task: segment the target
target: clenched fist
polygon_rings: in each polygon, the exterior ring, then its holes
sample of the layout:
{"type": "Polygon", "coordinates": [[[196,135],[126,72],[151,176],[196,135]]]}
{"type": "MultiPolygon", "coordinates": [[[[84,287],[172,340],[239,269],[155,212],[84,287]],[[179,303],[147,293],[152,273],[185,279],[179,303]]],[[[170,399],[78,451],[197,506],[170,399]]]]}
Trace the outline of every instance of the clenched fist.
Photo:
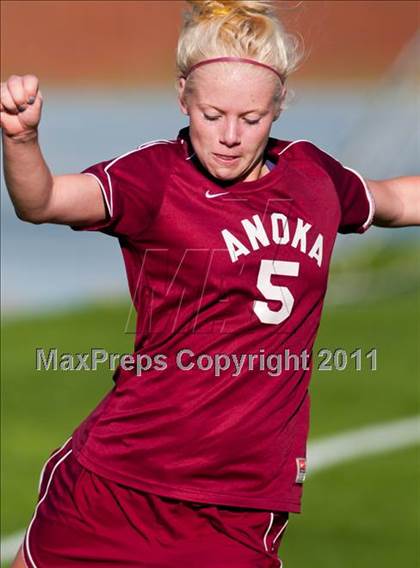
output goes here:
{"type": "Polygon", "coordinates": [[[39,90],[39,81],[37,77],[33,75],[26,75],[22,76],[12,75],[1,86],[0,111],[0,125],[3,130],[4,135],[13,138],[20,138],[25,139],[26,135],[30,136],[36,131],[41,118],[42,96],[39,90]]]}

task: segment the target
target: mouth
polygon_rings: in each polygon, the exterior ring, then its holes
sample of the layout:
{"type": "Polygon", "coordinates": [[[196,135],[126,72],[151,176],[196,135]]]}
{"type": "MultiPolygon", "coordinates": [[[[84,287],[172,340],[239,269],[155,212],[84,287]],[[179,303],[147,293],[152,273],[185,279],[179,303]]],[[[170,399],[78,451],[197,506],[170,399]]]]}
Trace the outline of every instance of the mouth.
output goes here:
{"type": "Polygon", "coordinates": [[[213,155],[216,159],[218,161],[221,163],[225,164],[229,164],[233,163],[239,159],[239,156],[231,155],[226,155],[215,153],[213,153],[213,155]]]}

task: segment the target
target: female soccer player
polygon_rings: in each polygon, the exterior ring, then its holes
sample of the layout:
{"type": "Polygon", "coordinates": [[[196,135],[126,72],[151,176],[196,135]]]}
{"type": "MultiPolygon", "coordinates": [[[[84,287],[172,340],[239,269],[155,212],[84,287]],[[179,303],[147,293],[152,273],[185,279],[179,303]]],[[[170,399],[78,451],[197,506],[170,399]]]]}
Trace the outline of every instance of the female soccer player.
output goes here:
{"type": "Polygon", "coordinates": [[[271,126],[281,113],[288,76],[297,62],[296,50],[267,2],[249,1],[192,2],[178,43],[179,105],[190,121],[174,140],[154,141],[74,175],[53,176],[41,154],[37,134],[42,102],[36,76],[10,77],[2,87],[1,104],[6,182],[18,216],[27,222],[67,224],[76,230],[97,230],[118,238],[124,256],[131,295],[138,314],[133,359],[120,365],[114,377],[116,385],[67,442],[49,458],[41,476],[39,501],[14,567],[59,568],[86,566],[129,568],[260,568],[281,566],[277,551],[291,512],[298,513],[306,467],[305,458],[309,419],[310,354],[319,322],[336,233],[363,232],[372,224],[400,227],[420,223],[419,178],[368,181],[307,141],[281,141],[269,137],[271,126]],[[268,355],[284,356],[282,373],[272,373],[268,355]]]}

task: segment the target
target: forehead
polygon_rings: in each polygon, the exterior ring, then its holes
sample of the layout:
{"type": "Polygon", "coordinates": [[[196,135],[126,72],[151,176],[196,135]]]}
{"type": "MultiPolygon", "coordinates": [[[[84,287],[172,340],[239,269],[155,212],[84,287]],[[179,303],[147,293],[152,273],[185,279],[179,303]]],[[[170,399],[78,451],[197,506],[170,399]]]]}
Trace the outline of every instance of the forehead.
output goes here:
{"type": "Polygon", "coordinates": [[[197,103],[210,105],[225,110],[233,109],[245,111],[251,108],[267,109],[272,103],[275,95],[278,79],[271,71],[244,63],[234,62],[227,63],[212,63],[195,70],[194,83],[192,93],[197,103]]]}

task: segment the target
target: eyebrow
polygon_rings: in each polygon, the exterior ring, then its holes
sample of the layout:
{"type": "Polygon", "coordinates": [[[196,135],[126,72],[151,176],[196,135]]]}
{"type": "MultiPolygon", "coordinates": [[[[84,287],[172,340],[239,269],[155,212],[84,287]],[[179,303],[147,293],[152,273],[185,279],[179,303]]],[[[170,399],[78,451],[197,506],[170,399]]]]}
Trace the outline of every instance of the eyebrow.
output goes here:
{"type": "MultiPolygon", "coordinates": [[[[243,116],[247,114],[256,113],[262,115],[266,114],[268,112],[267,110],[257,109],[251,109],[253,110],[249,110],[239,114],[241,115],[239,116],[243,116]]],[[[208,103],[201,103],[201,106],[206,106],[210,107],[214,109],[222,114],[225,114],[225,111],[222,110],[215,106],[208,103]]]]}

